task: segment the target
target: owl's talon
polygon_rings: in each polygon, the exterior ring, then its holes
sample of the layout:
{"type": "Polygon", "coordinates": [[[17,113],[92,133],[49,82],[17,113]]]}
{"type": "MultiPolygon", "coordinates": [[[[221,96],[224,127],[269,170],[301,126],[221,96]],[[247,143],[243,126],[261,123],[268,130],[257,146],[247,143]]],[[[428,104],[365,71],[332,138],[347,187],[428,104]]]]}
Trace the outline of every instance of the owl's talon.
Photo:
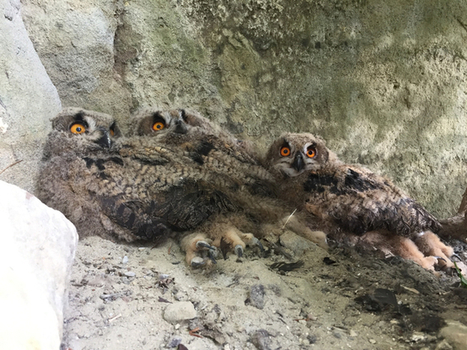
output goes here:
{"type": "Polygon", "coordinates": [[[217,250],[209,250],[208,252],[208,256],[211,261],[213,264],[217,264],[216,257],[217,259],[217,250]]]}
{"type": "Polygon", "coordinates": [[[261,252],[263,253],[265,251],[263,246],[261,242],[255,237],[253,237],[251,241],[251,243],[259,247],[261,252]]]}
{"type": "Polygon", "coordinates": [[[459,261],[463,261],[462,260],[461,258],[458,254],[454,253],[453,252],[452,257],[456,257],[459,261]]]}
{"type": "Polygon", "coordinates": [[[240,258],[243,256],[243,247],[239,244],[237,245],[236,245],[234,249],[237,256],[240,258]]]}
{"type": "Polygon", "coordinates": [[[196,244],[196,248],[200,249],[201,248],[206,248],[210,250],[215,250],[217,249],[213,246],[212,246],[206,242],[204,241],[197,241],[196,244]]]}
{"type": "Polygon", "coordinates": [[[200,268],[205,266],[206,264],[206,263],[202,257],[197,256],[192,259],[191,260],[190,264],[192,268],[200,268]]]}

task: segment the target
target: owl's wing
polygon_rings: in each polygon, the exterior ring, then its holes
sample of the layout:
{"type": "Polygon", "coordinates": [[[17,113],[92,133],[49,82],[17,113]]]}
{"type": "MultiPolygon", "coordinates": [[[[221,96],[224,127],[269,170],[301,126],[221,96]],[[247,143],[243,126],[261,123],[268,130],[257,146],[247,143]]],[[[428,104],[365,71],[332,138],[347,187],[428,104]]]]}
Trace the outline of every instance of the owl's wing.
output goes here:
{"type": "Polygon", "coordinates": [[[129,230],[136,236],[146,240],[150,240],[166,234],[172,230],[178,231],[194,229],[203,223],[212,215],[230,212],[237,209],[227,195],[217,190],[210,190],[186,181],[182,186],[174,186],[167,190],[139,199],[130,194],[106,195],[95,195],[104,214],[116,224],[129,230]]]}
{"type": "Polygon", "coordinates": [[[321,209],[340,226],[349,231],[358,234],[362,234],[369,231],[383,229],[402,235],[407,235],[427,230],[439,231],[440,225],[436,218],[420,205],[385,178],[377,175],[365,169],[359,169],[355,167],[347,167],[341,170],[341,177],[334,174],[327,174],[314,173],[310,174],[304,184],[305,191],[312,193],[311,200],[318,195],[322,202],[321,209]]]}
{"type": "Polygon", "coordinates": [[[147,164],[156,165],[166,165],[170,161],[167,156],[166,156],[157,150],[161,148],[156,149],[152,147],[142,148],[135,148],[127,146],[123,146],[119,151],[120,156],[124,158],[129,158],[137,160],[147,164]]]}
{"type": "Polygon", "coordinates": [[[154,207],[154,203],[137,200],[127,200],[121,195],[111,196],[97,195],[96,197],[104,214],[114,223],[130,231],[135,236],[145,240],[153,240],[159,237],[167,235],[170,231],[169,226],[165,220],[151,214],[154,207]]]}
{"type": "Polygon", "coordinates": [[[158,217],[164,218],[173,229],[178,230],[186,230],[195,228],[201,224],[213,215],[230,212],[238,210],[235,205],[230,199],[228,195],[217,189],[210,189],[209,186],[204,186],[199,183],[194,184],[187,183],[181,187],[173,187],[164,194],[165,201],[156,203],[153,213],[158,217]]]}

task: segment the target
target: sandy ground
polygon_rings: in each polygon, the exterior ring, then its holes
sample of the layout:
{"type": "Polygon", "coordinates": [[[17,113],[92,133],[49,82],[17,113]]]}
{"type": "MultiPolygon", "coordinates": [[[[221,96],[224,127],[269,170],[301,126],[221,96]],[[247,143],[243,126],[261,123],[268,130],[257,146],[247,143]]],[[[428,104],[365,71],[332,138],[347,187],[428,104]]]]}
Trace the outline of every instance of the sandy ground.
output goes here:
{"type": "MultiPolygon", "coordinates": [[[[377,254],[336,246],[326,251],[298,237],[289,235],[278,242],[264,242],[270,248],[264,257],[257,248],[248,248],[242,260],[231,254],[227,260],[220,259],[211,269],[195,270],[187,266],[177,240],[171,237],[156,247],[150,244],[118,244],[96,237],[87,238],[80,241],[74,267],[69,295],[69,304],[65,314],[65,329],[63,349],[81,350],[158,349],[221,349],[225,350],[254,349],[437,349],[459,349],[459,345],[444,340],[440,329],[454,320],[467,325],[467,290],[459,287],[458,278],[452,271],[436,276],[411,262],[395,257],[385,259],[377,254]],[[190,301],[191,310],[180,310],[175,313],[175,320],[168,322],[170,308],[184,305],[190,301]],[[276,263],[293,263],[299,261],[303,262],[294,266],[276,263]]],[[[456,250],[461,259],[466,259],[464,244],[456,244],[456,250]]]]}

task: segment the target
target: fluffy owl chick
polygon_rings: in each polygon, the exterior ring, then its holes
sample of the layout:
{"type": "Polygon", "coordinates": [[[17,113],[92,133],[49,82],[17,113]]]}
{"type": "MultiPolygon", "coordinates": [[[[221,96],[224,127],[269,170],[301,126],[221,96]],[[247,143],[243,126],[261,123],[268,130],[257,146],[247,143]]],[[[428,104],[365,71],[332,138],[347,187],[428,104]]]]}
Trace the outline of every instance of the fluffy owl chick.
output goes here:
{"type": "MultiPolygon", "coordinates": [[[[226,155],[221,163],[232,166],[238,166],[244,163],[258,165],[258,157],[253,144],[247,141],[240,140],[230,133],[208,119],[194,112],[187,111],[183,109],[169,110],[162,110],[155,108],[145,108],[133,117],[133,132],[134,140],[138,140],[142,143],[133,149],[137,152],[143,150],[141,154],[134,153],[133,155],[143,158],[145,153],[152,158],[158,150],[151,147],[144,148],[148,141],[150,146],[156,144],[162,146],[176,146],[180,150],[186,151],[185,155],[199,163],[203,163],[207,154],[212,155],[217,152],[226,155]]],[[[262,168],[261,176],[270,178],[269,174],[262,168]]],[[[257,167],[251,171],[261,169],[257,167]]],[[[247,171],[247,168],[241,170],[247,171]]]]}
{"type": "Polygon", "coordinates": [[[93,235],[100,235],[108,238],[115,237],[113,231],[117,230],[124,238],[132,235],[127,229],[115,226],[103,212],[100,200],[104,200],[111,193],[106,191],[109,182],[100,171],[110,165],[122,168],[123,164],[114,147],[114,140],[120,138],[121,134],[112,116],[105,114],[73,107],[65,109],[52,119],[52,130],[48,136],[44,150],[44,154],[37,182],[37,197],[46,204],[60,211],[75,224],[80,236],[93,235]]]}
{"type": "Polygon", "coordinates": [[[48,136],[44,152],[44,157],[37,183],[37,196],[50,206],[61,211],[75,224],[81,237],[89,235],[98,235],[106,238],[129,241],[140,240],[153,240],[165,235],[171,231],[182,231],[195,229],[207,221],[212,215],[235,212],[237,202],[233,202],[222,188],[206,184],[205,174],[200,170],[199,163],[188,157],[184,159],[178,147],[161,152],[154,152],[161,157],[134,158],[126,154],[128,150],[132,150],[133,143],[128,139],[122,137],[112,117],[108,115],[76,108],[68,108],[52,119],[52,130],[48,136]]]}
{"type": "Polygon", "coordinates": [[[289,215],[292,210],[285,209],[283,204],[278,203],[276,199],[275,181],[269,172],[261,166],[251,147],[247,143],[239,141],[232,135],[207,119],[196,114],[182,110],[168,110],[147,109],[137,115],[134,123],[136,132],[120,151],[136,162],[151,164],[153,168],[159,167],[166,162],[165,168],[187,168],[183,175],[183,183],[179,190],[192,194],[191,198],[177,202],[176,206],[188,213],[195,207],[200,208],[204,206],[191,203],[196,198],[207,198],[205,206],[209,203],[220,209],[214,212],[197,228],[195,233],[182,239],[182,246],[187,253],[188,264],[195,265],[200,261],[204,263],[209,260],[199,258],[206,252],[213,250],[211,243],[219,248],[223,241],[223,251],[227,245],[241,256],[246,245],[257,243],[257,239],[252,234],[244,234],[245,230],[253,230],[257,232],[261,223],[276,220],[281,216],[289,215]],[[222,196],[222,206],[216,198],[211,200],[202,193],[216,193],[222,196]]]}
{"type": "Polygon", "coordinates": [[[113,118],[108,115],[76,108],[68,108],[52,119],[53,130],[49,133],[44,152],[44,157],[37,184],[37,196],[50,206],[63,212],[76,226],[80,236],[97,235],[107,238],[131,241],[142,239],[153,240],[165,235],[172,230],[192,229],[224,203],[221,194],[201,192],[204,196],[181,190],[177,184],[183,181],[183,173],[190,169],[174,166],[167,170],[164,166],[152,166],[142,162],[136,162],[119,154],[127,139],[122,138],[113,118]],[[188,213],[175,204],[188,198],[194,209],[188,213]],[[211,201],[217,205],[210,205],[211,201]]]}
{"type": "MultiPolygon", "coordinates": [[[[266,166],[281,182],[283,196],[298,202],[298,206],[325,222],[337,226],[345,231],[360,236],[371,231],[382,231],[411,239],[425,256],[438,256],[443,258],[450,264],[449,258],[453,253],[452,248],[444,245],[431,231],[439,231],[440,225],[436,218],[429,213],[388,179],[378,175],[359,165],[348,165],[340,161],[334,153],[327,149],[324,140],[311,134],[302,133],[298,134],[288,133],[283,135],[272,144],[265,159],[266,166]]],[[[420,255],[414,248],[411,253],[404,253],[405,257],[420,255]]],[[[423,263],[423,267],[430,267],[428,263],[423,263]]],[[[420,261],[418,257],[412,260],[420,261]]]]}

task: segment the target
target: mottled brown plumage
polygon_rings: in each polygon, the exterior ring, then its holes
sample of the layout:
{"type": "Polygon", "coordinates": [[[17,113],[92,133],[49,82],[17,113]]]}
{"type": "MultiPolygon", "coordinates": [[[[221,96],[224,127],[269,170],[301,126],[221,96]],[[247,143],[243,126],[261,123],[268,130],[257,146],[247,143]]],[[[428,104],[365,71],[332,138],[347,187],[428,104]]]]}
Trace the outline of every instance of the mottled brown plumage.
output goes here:
{"type": "Polygon", "coordinates": [[[80,237],[90,235],[98,235],[109,238],[114,238],[118,237],[129,240],[133,237],[131,230],[117,224],[106,213],[112,210],[104,210],[108,199],[118,195],[121,191],[112,179],[109,179],[105,172],[109,167],[124,172],[123,162],[115,147],[115,141],[122,136],[113,118],[109,115],[86,110],[79,108],[69,107],[52,119],[52,130],[49,134],[45,146],[43,159],[37,183],[37,196],[46,204],[60,211],[76,225],[80,237]]]}
{"type": "MultiPolygon", "coordinates": [[[[67,108],[52,120],[53,128],[47,139],[43,161],[37,185],[37,196],[47,204],[63,212],[76,226],[81,237],[91,235],[127,241],[156,239],[172,231],[185,231],[194,232],[195,236],[189,236],[181,242],[187,251],[187,260],[194,265],[206,262],[200,258],[204,251],[210,252],[214,249],[209,243],[233,249],[241,255],[246,244],[258,242],[254,235],[245,232],[260,232],[262,226],[278,220],[290,214],[291,209],[277,201],[273,177],[258,162],[255,154],[248,143],[240,141],[203,117],[180,110],[165,111],[147,110],[135,119],[135,133],[127,138],[122,136],[111,116],[78,108],[67,108]]],[[[306,235],[312,231],[296,222],[295,229],[306,235]]]]}
{"type": "MultiPolygon", "coordinates": [[[[189,193],[202,202],[193,205],[191,197],[180,198],[176,201],[179,211],[176,217],[200,217],[192,214],[195,208],[199,210],[213,203],[218,210],[207,215],[199,225],[192,225],[191,229],[196,229],[195,233],[182,241],[182,245],[187,252],[187,261],[193,264],[199,250],[203,250],[212,242],[219,248],[221,240],[233,248],[241,255],[246,243],[257,242],[254,236],[243,232],[261,232],[261,225],[279,221],[294,210],[277,201],[275,183],[271,174],[262,167],[251,144],[240,140],[207,119],[195,113],[182,110],[169,110],[145,109],[135,117],[135,136],[131,137],[122,148],[121,153],[135,161],[149,164],[163,172],[177,164],[188,169],[183,175],[184,181],[179,189],[182,194],[189,193]],[[161,167],[163,160],[171,160],[161,167]],[[212,197],[213,192],[219,197],[212,197]]],[[[309,233],[309,229],[302,225],[303,230],[309,233]]]]}
{"type": "MultiPolygon", "coordinates": [[[[326,224],[330,224],[334,228],[338,227],[342,231],[359,236],[373,231],[386,232],[385,236],[396,235],[412,239],[425,254],[433,255],[435,249],[431,243],[434,239],[432,234],[424,234],[430,231],[437,232],[441,227],[436,218],[385,177],[378,175],[359,165],[348,165],[339,160],[335,154],[327,149],[323,140],[311,134],[288,134],[283,135],[272,144],[265,159],[266,165],[282,185],[281,193],[284,199],[291,198],[299,208],[312,214],[326,224]]],[[[439,242],[434,245],[442,247],[442,258],[452,255],[452,249],[439,242]]]]}

